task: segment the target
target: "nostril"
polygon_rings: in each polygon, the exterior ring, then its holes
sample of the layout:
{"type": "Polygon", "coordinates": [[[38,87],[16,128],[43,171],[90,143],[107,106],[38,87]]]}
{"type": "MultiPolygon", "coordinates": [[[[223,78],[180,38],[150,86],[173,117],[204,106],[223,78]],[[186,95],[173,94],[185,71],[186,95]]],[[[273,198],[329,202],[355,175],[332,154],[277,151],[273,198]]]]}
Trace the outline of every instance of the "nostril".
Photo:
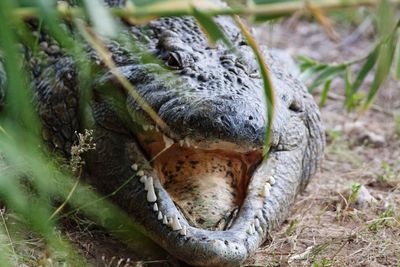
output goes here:
{"type": "Polygon", "coordinates": [[[201,74],[198,76],[198,80],[202,82],[204,82],[208,81],[208,75],[204,74],[201,74]]]}
{"type": "Polygon", "coordinates": [[[250,121],[254,119],[253,116],[249,116],[248,118],[250,121]]]}
{"type": "Polygon", "coordinates": [[[289,107],[289,109],[295,112],[301,112],[302,110],[302,108],[300,102],[296,100],[293,100],[289,107]]]}

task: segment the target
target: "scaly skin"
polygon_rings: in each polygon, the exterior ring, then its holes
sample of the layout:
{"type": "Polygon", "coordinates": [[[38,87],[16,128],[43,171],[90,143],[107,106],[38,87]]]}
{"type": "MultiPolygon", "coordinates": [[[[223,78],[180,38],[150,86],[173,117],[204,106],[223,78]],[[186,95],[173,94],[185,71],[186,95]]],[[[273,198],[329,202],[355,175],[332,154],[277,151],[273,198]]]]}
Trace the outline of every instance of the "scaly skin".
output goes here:
{"type": "MultiPolygon", "coordinates": [[[[235,266],[241,264],[267,240],[270,232],[285,218],[298,192],[306,186],[310,177],[316,170],[322,158],[324,143],[323,129],[318,109],[312,98],[300,81],[290,74],[278,56],[270,55],[263,46],[266,61],[270,68],[276,96],[276,103],[270,156],[259,164],[248,184],[245,199],[231,226],[225,231],[213,231],[192,226],[177,208],[164,188],[137,138],[138,134],[147,134],[140,128],[142,123],[153,124],[132,97],[125,94],[111,73],[107,73],[94,52],[88,51],[92,58],[98,62],[96,76],[93,80],[91,95],[91,112],[84,115],[95,131],[96,150],[87,157],[87,171],[91,178],[89,182],[105,194],[113,192],[130,177],[135,177],[114,196],[113,200],[132,215],[133,219],[144,226],[147,235],[175,257],[192,265],[205,266],[235,266]],[[144,175],[154,177],[153,187],[156,199],[151,199],[140,180],[144,175]],[[160,211],[165,217],[178,219],[180,228],[186,228],[186,232],[175,229],[158,218],[160,211]],[[131,167],[134,162],[138,169],[131,167]],[[157,202],[157,211],[153,210],[157,202]]],[[[266,106],[262,83],[254,55],[231,19],[219,16],[216,20],[235,44],[240,54],[234,54],[221,44],[214,48],[210,48],[206,38],[192,18],[162,18],[140,28],[132,28],[130,33],[140,40],[145,40],[143,47],[168,64],[177,68],[169,72],[159,72],[164,66],[141,63],[140,56],[131,54],[112,41],[108,46],[121,72],[136,88],[141,95],[170,127],[169,137],[177,142],[186,138],[198,144],[223,141],[243,147],[261,149],[263,144],[266,126],[266,106]]],[[[67,155],[74,140],[74,132],[86,128],[79,110],[80,90],[74,61],[60,53],[52,57],[54,62],[35,71],[35,91],[39,113],[43,122],[43,137],[56,150],[67,155]]],[[[113,5],[120,1],[108,1],[113,5]]]]}

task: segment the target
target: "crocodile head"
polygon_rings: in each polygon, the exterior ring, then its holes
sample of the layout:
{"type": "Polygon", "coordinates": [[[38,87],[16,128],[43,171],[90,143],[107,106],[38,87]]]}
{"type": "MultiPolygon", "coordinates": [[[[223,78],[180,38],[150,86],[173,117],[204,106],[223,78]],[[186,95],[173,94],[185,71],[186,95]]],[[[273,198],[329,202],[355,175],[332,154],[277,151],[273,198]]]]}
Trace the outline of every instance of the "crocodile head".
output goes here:
{"type": "MultiPolygon", "coordinates": [[[[221,44],[211,47],[205,36],[192,18],[165,18],[154,21],[140,30],[135,28],[136,36],[139,31],[147,33],[146,48],[158,57],[170,71],[160,71],[160,66],[154,63],[120,64],[119,70],[135,87],[139,93],[169,127],[169,132],[160,130],[142,110],[141,105],[131,96],[127,95],[127,105],[131,121],[139,125],[134,132],[135,137],[127,149],[130,156],[134,178],[131,182],[135,188],[119,200],[134,216],[136,221],[143,225],[147,235],[176,257],[190,264],[205,266],[231,266],[240,264],[267,240],[269,232],[282,221],[290,208],[298,191],[305,185],[320,161],[324,144],[323,132],[317,106],[303,85],[281,64],[278,56],[265,52],[265,58],[270,68],[276,101],[269,157],[264,159],[263,149],[267,120],[265,95],[256,60],[253,53],[230,18],[221,17],[216,20],[236,45],[239,53],[234,53],[221,44]]],[[[115,86],[111,72],[103,78],[101,83],[103,87],[115,86]]]]}

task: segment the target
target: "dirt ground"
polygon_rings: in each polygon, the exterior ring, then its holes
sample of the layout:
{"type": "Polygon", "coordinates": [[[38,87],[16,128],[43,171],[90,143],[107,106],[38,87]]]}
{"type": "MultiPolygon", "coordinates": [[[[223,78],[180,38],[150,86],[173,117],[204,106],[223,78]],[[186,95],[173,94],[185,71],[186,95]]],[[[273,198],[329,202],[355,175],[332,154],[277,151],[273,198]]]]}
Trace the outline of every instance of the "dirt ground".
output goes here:
{"type": "MultiPolygon", "coordinates": [[[[400,83],[390,79],[381,90],[374,107],[366,113],[348,113],[344,110],[342,96],[344,91],[342,81],[336,81],[327,103],[321,110],[326,129],[327,145],[325,158],[321,169],[310,183],[305,193],[298,197],[291,215],[273,237],[273,242],[258,251],[248,264],[259,266],[400,266],[400,145],[399,137],[400,123],[399,119],[400,83]],[[352,187],[358,184],[364,186],[359,192],[361,199],[352,200],[352,187]]],[[[304,21],[288,20],[281,24],[258,29],[257,34],[272,46],[285,49],[294,54],[302,54],[329,63],[342,61],[362,56],[373,43],[371,25],[363,29],[352,27],[335,27],[342,39],[338,42],[333,42],[328,39],[323,29],[317,24],[304,21]],[[263,36],[263,32],[270,32],[263,36]]],[[[365,88],[371,83],[373,77],[367,77],[365,88]]],[[[317,102],[319,97],[317,91],[316,96],[317,102]]],[[[370,22],[364,21],[364,26],[370,22]]]]}
{"type": "MultiPolygon", "coordinates": [[[[333,89],[325,106],[321,110],[326,129],[327,143],[325,159],[321,169],[311,181],[306,191],[298,197],[289,217],[280,228],[272,235],[273,241],[262,248],[245,264],[248,266],[400,266],[400,116],[400,83],[393,80],[386,82],[378,97],[374,107],[369,111],[361,114],[357,112],[349,113],[345,112],[343,106],[343,84],[340,80],[333,82],[333,89]]],[[[335,28],[341,38],[339,42],[330,41],[323,29],[317,24],[294,18],[272,26],[260,26],[255,31],[255,35],[261,42],[286,50],[295,55],[302,54],[326,62],[346,60],[362,55],[373,44],[373,32],[371,23],[364,20],[361,24],[364,28],[353,26],[345,26],[338,22],[335,28]]],[[[94,266],[175,266],[172,261],[137,262],[130,250],[101,230],[92,227],[91,222],[81,222],[66,233],[72,242],[94,266]]],[[[366,87],[371,81],[372,77],[368,77],[366,87]]],[[[314,94],[318,101],[319,96],[318,91],[314,94]]]]}

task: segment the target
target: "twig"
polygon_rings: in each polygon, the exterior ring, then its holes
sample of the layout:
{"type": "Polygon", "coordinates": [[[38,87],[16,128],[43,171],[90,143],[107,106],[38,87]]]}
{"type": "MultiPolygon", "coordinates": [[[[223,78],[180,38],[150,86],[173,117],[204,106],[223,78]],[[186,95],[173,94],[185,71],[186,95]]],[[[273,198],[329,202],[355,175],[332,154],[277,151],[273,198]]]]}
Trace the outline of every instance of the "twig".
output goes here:
{"type": "Polygon", "coordinates": [[[118,81],[127,92],[128,94],[132,96],[143,110],[155,123],[164,133],[169,133],[169,128],[167,124],[161,119],[151,106],[147,103],[130,82],[119,70],[117,66],[113,60],[111,53],[107,49],[103,42],[88,28],[86,26],[82,20],[76,20],[76,24],[82,35],[89,44],[95,49],[99,56],[107,67],[115,76],[118,81]]]}
{"type": "Polygon", "coordinates": [[[7,237],[9,240],[12,251],[15,257],[17,257],[17,256],[12,239],[8,228],[5,220],[4,213],[4,209],[0,209],[0,215],[4,226],[5,232],[6,230],[7,237]]]}
{"type": "MultiPolygon", "coordinates": [[[[143,7],[127,8],[110,8],[112,16],[124,18],[135,18],[140,19],[164,16],[178,16],[193,15],[193,6],[200,8],[205,12],[211,15],[244,15],[281,16],[291,14],[303,9],[307,11],[305,1],[292,1],[279,3],[263,4],[251,6],[227,8],[222,8],[211,5],[207,2],[200,4],[195,1],[183,1],[180,3],[174,2],[174,8],[170,8],[167,4],[155,4],[143,7]]],[[[308,3],[324,11],[331,11],[346,8],[354,8],[360,6],[376,6],[382,1],[378,0],[350,0],[346,1],[340,0],[322,0],[318,1],[308,1],[308,3]]],[[[36,7],[27,7],[25,8],[19,8],[14,11],[14,16],[25,19],[29,19],[39,17],[41,13],[36,7]]],[[[80,8],[75,7],[69,8],[59,5],[56,11],[64,18],[78,17],[83,15],[84,11],[80,8]]],[[[390,0],[389,2],[393,4],[399,4],[400,0],[390,0]]]]}
{"type": "Polygon", "coordinates": [[[397,224],[400,225],[400,221],[399,221],[394,217],[381,217],[383,218],[378,218],[370,220],[366,222],[367,224],[376,223],[383,222],[388,220],[392,220],[393,221],[397,224]]]}
{"type": "Polygon", "coordinates": [[[61,212],[61,211],[65,206],[69,200],[72,196],[76,189],[79,183],[79,179],[77,179],[77,180],[72,188],[69,193],[67,197],[64,201],[54,212],[49,218],[49,220],[52,220],[57,214],[61,212]]]}
{"type": "Polygon", "coordinates": [[[334,254],[331,258],[332,262],[334,259],[340,252],[349,242],[349,240],[346,240],[339,248],[334,254]]]}
{"type": "Polygon", "coordinates": [[[136,177],[134,175],[122,183],[119,187],[112,192],[107,195],[100,197],[99,198],[94,200],[67,213],[66,216],[86,207],[88,207],[97,203],[101,201],[103,201],[110,198],[110,197],[114,196],[121,190],[136,177]]]}

